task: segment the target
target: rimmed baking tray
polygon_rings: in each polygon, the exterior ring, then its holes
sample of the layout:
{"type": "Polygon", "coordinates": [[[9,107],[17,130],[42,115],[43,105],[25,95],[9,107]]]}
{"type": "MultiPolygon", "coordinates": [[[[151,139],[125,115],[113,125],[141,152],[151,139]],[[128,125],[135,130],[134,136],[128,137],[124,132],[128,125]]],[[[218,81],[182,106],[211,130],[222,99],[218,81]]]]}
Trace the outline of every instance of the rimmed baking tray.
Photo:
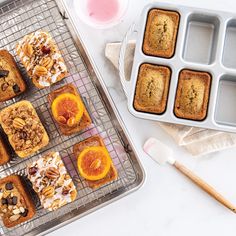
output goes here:
{"type": "Polygon", "coordinates": [[[128,100],[128,107],[130,112],[137,117],[152,120],[205,128],[231,132],[236,132],[236,111],[235,107],[236,95],[236,59],[235,55],[236,45],[236,13],[216,11],[162,3],[153,3],[146,6],[138,20],[129,30],[123,42],[120,56],[119,67],[121,77],[121,81],[128,100]],[[176,117],[174,113],[174,106],[179,74],[182,69],[190,69],[190,70],[207,72],[211,74],[212,79],[207,116],[204,120],[198,121],[183,119],[176,117]],[[172,72],[166,111],[160,115],[136,111],[133,106],[133,102],[138,74],[140,65],[144,63],[148,63],[170,67],[172,72]],[[175,52],[174,56],[170,59],[145,55],[142,49],[145,30],[148,12],[154,8],[175,11],[180,14],[180,21],[175,52]],[[134,59],[130,81],[125,80],[124,65],[124,60],[125,50],[131,37],[136,40],[136,45],[134,59]],[[134,38],[134,32],[136,33],[134,38]]]}
{"type": "Polygon", "coordinates": [[[41,207],[36,196],[32,191],[32,196],[37,206],[37,214],[32,220],[21,224],[13,228],[7,229],[0,222],[0,235],[15,236],[42,235],[69,223],[136,190],[143,184],[145,176],[143,169],[137,157],[136,152],[128,133],[122,121],[94,63],[89,61],[87,53],[82,41],[75,28],[68,12],[66,6],[62,0],[16,0],[14,1],[7,1],[0,6],[0,48],[4,48],[14,55],[21,70],[25,78],[27,78],[26,72],[16,56],[15,51],[16,42],[20,40],[23,36],[39,29],[43,29],[49,31],[55,40],[64,58],[70,73],[67,78],[52,87],[40,90],[37,89],[31,84],[30,79],[26,79],[28,87],[27,92],[21,96],[7,102],[0,104],[1,109],[18,101],[24,99],[31,101],[40,117],[50,137],[50,144],[45,148],[31,157],[24,159],[20,159],[12,154],[13,158],[9,164],[0,167],[0,178],[13,173],[17,173],[24,176],[27,164],[37,159],[49,151],[59,151],[68,171],[72,177],[77,187],[78,195],[76,201],[65,206],[60,209],[53,212],[49,212],[41,207]],[[74,144],[82,140],[95,134],[99,134],[103,138],[118,171],[118,180],[108,184],[96,190],[89,189],[85,181],[81,179],[77,171],[75,158],[72,152],[72,148],[74,144]],[[49,92],[67,83],[73,83],[78,89],[93,120],[93,124],[83,132],[68,137],[61,135],[51,116],[47,96],[49,92]]]}

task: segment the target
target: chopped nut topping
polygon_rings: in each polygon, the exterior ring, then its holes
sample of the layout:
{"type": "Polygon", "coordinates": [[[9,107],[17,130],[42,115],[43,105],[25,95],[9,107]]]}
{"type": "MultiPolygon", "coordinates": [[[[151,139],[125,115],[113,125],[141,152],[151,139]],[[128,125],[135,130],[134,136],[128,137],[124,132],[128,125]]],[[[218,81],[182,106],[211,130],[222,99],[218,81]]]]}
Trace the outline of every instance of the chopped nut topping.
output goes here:
{"type": "Polygon", "coordinates": [[[2,113],[1,117],[3,123],[6,127],[5,131],[8,135],[12,135],[11,140],[14,144],[13,148],[17,151],[30,150],[36,146],[39,145],[42,140],[44,133],[44,129],[39,119],[34,115],[33,110],[32,108],[24,105],[18,107],[14,107],[11,109],[9,109],[7,113],[2,113]]]}

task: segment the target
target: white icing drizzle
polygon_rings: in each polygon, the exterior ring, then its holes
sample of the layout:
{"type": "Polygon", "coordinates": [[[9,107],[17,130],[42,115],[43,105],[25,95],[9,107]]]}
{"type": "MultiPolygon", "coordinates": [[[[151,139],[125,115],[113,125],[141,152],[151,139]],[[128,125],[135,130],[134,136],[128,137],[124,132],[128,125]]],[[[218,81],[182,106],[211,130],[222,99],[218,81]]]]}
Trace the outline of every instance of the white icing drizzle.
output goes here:
{"type": "Polygon", "coordinates": [[[37,174],[32,175],[28,174],[28,177],[32,183],[34,188],[36,192],[38,192],[43,207],[51,211],[56,209],[72,201],[71,196],[71,191],[75,191],[75,187],[73,183],[71,178],[70,178],[66,180],[64,179],[62,186],[59,186],[59,181],[66,176],[67,172],[67,171],[60,157],[58,152],[54,152],[49,155],[43,158],[41,158],[31,164],[29,167],[37,167],[38,169],[36,173],[37,174]],[[46,171],[49,167],[53,167],[55,168],[59,171],[60,175],[56,180],[47,180],[47,178],[46,177],[47,182],[46,186],[42,184],[42,180],[44,179],[46,171]],[[41,192],[45,186],[46,187],[49,186],[53,186],[55,190],[54,196],[51,198],[46,198],[43,194],[42,196],[41,192]],[[68,186],[71,185],[73,186],[70,189],[68,194],[64,195],[62,194],[63,190],[63,188],[68,186]],[[56,199],[58,202],[56,206],[55,204],[56,199]]]}
{"type": "MultiPolygon", "coordinates": [[[[17,51],[22,50],[24,46],[27,44],[29,44],[33,46],[34,52],[33,57],[30,58],[22,51],[18,54],[23,63],[25,63],[29,61],[29,63],[26,68],[29,73],[30,74],[34,74],[34,69],[37,64],[38,66],[38,60],[35,58],[42,58],[46,55],[38,54],[43,46],[47,47],[51,45],[55,45],[55,43],[50,35],[46,32],[40,30],[28,35],[27,35],[21,40],[20,40],[18,44],[17,51]]],[[[54,83],[58,81],[62,73],[66,73],[67,72],[67,68],[65,64],[62,59],[62,56],[56,46],[56,50],[50,52],[50,56],[51,58],[54,62],[54,64],[46,76],[39,76],[38,81],[39,85],[43,87],[47,87],[54,83]],[[52,69],[56,70],[55,71],[53,75],[52,74],[52,69]]]]}

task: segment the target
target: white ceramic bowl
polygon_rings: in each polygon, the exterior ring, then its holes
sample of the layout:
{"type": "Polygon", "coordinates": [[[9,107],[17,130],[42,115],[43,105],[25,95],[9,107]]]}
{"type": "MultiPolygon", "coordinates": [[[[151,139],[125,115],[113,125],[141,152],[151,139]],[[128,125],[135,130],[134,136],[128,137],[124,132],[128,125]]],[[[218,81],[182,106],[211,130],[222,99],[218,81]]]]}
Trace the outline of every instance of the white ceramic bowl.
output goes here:
{"type": "Polygon", "coordinates": [[[89,0],[73,0],[73,4],[77,15],[83,22],[94,28],[101,29],[109,28],[114,26],[120,23],[124,15],[125,14],[129,4],[129,0],[118,0],[120,6],[117,15],[109,21],[98,21],[89,16],[89,12],[87,7],[88,1],[89,0]]]}

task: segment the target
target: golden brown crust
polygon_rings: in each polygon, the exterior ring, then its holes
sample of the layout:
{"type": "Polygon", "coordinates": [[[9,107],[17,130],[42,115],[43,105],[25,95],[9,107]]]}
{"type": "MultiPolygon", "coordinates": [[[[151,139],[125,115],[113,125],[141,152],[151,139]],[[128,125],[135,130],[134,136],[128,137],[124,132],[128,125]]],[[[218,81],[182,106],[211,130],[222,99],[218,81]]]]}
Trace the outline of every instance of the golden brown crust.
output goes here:
{"type": "Polygon", "coordinates": [[[7,163],[10,159],[10,157],[7,150],[2,138],[0,136],[0,165],[3,165],[7,163]]]}
{"type": "Polygon", "coordinates": [[[149,11],[146,27],[144,37],[143,48],[143,52],[148,55],[162,57],[166,58],[170,58],[174,55],[176,42],[177,40],[177,35],[179,24],[180,14],[174,11],[169,11],[158,9],[153,9],[149,11]]]}
{"type": "Polygon", "coordinates": [[[17,189],[24,200],[25,204],[27,208],[28,212],[27,216],[23,217],[22,215],[18,220],[14,221],[9,221],[11,220],[7,217],[5,217],[3,216],[2,218],[4,225],[9,228],[17,225],[30,219],[34,216],[36,212],[34,204],[28,193],[25,188],[20,176],[14,175],[13,175],[0,179],[0,185],[5,184],[10,182],[14,184],[17,189]]]}
{"type": "MultiPolygon", "coordinates": [[[[105,147],[105,145],[101,137],[97,135],[95,136],[93,136],[81,142],[74,145],[73,148],[73,152],[76,158],[77,158],[82,151],[87,147],[89,147],[100,146],[105,147]]],[[[117,179],[118,176],[117,171],[113,163],[114,162],[112,162],[110,170],[107,175],[103,179],[95,181],[86,180],[86,183],[87,181],[89,187],[95,189],[101,187],[101,186],[106,184],[117,179]]]]}
{"type": "Polygon", "coordinates": [[[135,94],[134,101],[134,108],[138,111],[146,112],[150,113],[161,114],[166,110],[167,101],[169,88],[171,74],[171,70],[167,67],[149,64],[142,64],[139,71],[135,94]]]}
{"type": "MultiPolygon", "coordinates": [[[[40,149],[46,146],[49,142],[49,138],[46,131],[41,122],[33,106],[29,101],[24,100],[19,102],[18,102],[8,107],[3,109],[0,113],[0,123],[4,131],[8,136],[8,140],[18,156],[22,158],[28,157],[29,156],[33,154],[40,149]],[[20,149],[16,150],[17,143],[14,140],[15,137],[11,130],[14,126],[13,124],[14,120],[18,119],[18,114],[13,115],[12,120],[13,118],[13,122],[11,121],[9,122],[10,126],[6,125],[8,121],[9,115],[10,114],[12,110],[21,108],[23,107],[27,107],[30,111],[32,115],[31,116],[33,117],[29,117],[33,122],[32,126],[30,127],[32,128],[34,123],[40,130],[40,133],[42,133],[42,137],[40,141],[37,145],[29,144],[27,149],[23,149],[23,150],[20,149]]],[[[27,139],[28,133],[28,132],[33,130],[24,131],[25,134],[26,132],[26,137],[27,139]]],[[[19,142],[26,139],[24,137],[20,138],[19,137],[19,142]]],[[[23,122],[27,122],[25,121],[23,120],[23,122]]],[[[38,134],[37,136],[39,136],[39,132],[38,134]]],[[[35,136],[32,138],[36,137],[36,134],[35,136]]]]}
{"type": "MultiPolygon", "coordinates": [[[[74,127],[63,126],[61,125],[57,122],[61,131],[64,135],[71,135],[75,133],[77,133],[86,128],[92,123],[92,121],[87,111],[85,105],[84,107],[84,112],[82,117],[78,125],[74,127]]],[[[48,100],[51,105],[53,101],[58,95],[65,93],[71,93],[79,97],[77,98],[80,99],[82,103],[84,103],[83,102],[76,88],[71,84],[66,84],[66,85],[52,92],[48,95],[48,100]]]]}
{"type": "Polygon", "coordinates": [[[180,72],[178,85],[175,102],[174,111],[175,115],[180,118],[195,120],[201,121],[205,119],[207,114],[208,105],[210,89],[211,81],[211,76],[208,72],[203,72],[188,70],[185,69],[180,72]]]}
{"type": "Polygon", "coordinates": [[[0,70],[5,70],[9,71],[9,74],[5,77],[0,78],[0,92],[1,96],[0,97],[0,102],[6,101],[19,95],[23,93],[26,89],[26,85],[23,79],[15,61],[12,55],[6,50],[0,50],[0,70]]]}

